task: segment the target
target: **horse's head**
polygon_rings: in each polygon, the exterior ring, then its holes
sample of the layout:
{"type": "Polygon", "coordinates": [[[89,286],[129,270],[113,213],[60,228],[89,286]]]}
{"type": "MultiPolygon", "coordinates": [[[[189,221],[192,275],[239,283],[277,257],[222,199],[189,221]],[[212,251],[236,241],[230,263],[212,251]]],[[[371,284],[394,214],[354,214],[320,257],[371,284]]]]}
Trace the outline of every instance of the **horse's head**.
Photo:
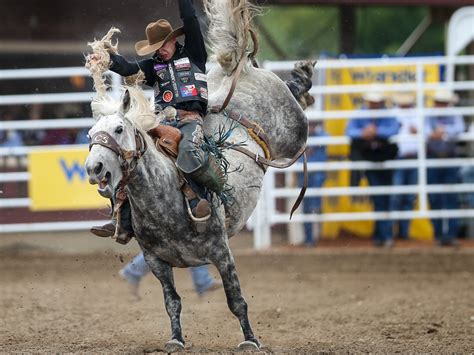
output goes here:
{"type": "Polygon", "coordinates": [[[113,102],[110,98],[92,103],[94,115],[97,120],[96,124],[90,129],[89,134],[91,138],[90,151],[86,161],[85,167],[91,184],[98,184],[98,191],[103,197],[112,198],[121,181],[128,178],[128,174],[133,167],[137,160],[144,152],[146,145],[144,137],[131,118],[131,114],[136,114],[136,98],[132,98],[128,89],[124,94],[121,102],[113,102]]]}

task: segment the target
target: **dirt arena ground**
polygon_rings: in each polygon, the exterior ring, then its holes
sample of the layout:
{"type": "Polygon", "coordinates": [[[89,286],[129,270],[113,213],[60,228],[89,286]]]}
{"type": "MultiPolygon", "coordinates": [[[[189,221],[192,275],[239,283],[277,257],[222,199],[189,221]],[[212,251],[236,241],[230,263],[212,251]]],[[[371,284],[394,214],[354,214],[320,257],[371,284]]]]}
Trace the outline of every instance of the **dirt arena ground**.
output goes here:
{"type": "MultiPolygon", "coordinates": [[[[449,250],[431,248],[395,248],[390,251],[367,248],[319,248],[313,249],[281,248],[257,255],[242,243],[250,236],[238,236],[239,240],[233,242],[239,274],[254,330],[263,344],[262,351],[272,353],[358,352],[391,353],[395,352],[468,353],[474,351],[474,247],[449,250]]],[[[138,302],[132,300],[123,281],[119,279],[116,271],[137,252],[136,245],[122,247],[81,234],[68,235],[2,236],[0,242],[0,352],[46,352],[50,353],[79,352],[146,353],[159,352],[169,337],[169,322],[164,308],[160,284],[151,275],[146,277],[141,288],[142,300],[138,302]]],[[[239,324],[228,310],[222,290],[199,297],[194,293],[188,270],[176,270],[176,280],[183,303],[182,321],[188,352],[232,352],[242,339],[239,324]]]]}

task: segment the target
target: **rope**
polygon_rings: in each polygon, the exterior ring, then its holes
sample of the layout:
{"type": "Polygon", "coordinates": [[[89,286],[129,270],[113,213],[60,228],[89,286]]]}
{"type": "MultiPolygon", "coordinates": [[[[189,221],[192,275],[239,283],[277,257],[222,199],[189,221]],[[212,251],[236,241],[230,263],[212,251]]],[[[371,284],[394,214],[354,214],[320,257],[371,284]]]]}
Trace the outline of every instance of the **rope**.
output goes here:
{"type": "MultiPolygon", "coordinates": [[[[247,128],[247,130],[249,134],[256,143],[261,147],[264,152],[265,156],[266,159],[270,160],[271,158],[271,156],[269,148],[265,142],[261,139],[260,138],[254,130],[250,128],[247,128]]],[[[256,126],[263,132],[264,132],[262,128],[255,123],[255,127],[256,126]]]]}

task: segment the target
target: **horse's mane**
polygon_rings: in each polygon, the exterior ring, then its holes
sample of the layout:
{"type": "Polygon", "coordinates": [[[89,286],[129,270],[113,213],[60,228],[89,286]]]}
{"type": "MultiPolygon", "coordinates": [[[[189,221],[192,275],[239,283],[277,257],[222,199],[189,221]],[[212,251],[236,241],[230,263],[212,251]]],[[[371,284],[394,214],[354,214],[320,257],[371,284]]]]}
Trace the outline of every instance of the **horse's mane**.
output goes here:
{"type": "MultiPolygon", "coordinates": [[[[136,127],[146,132],[147,131],[156,125],[156,116],[154,113],[153,106],[142,89],[138,87],[125,85],[121,87],[123,92],[128,91],[130,96],[130,107],[123,117],[128,120],[136,127]]],[[[103,95],[99,95],[92,101],[91,105],[94,117],[106,116],[119,113],[122,108],[122,99],[115,98],[108,94],[103,95]]]]}
{"type": "MultiPolygon", "coordinates": [[[[249,52],[249,32],[252,28],[251,22],[254,15],[258,10],[258,7],[252,4],[247,0],[204,0],[204,8],[209,20],[208,43],[216,59],[226,74],[230,75],[237,66],[242,55],[242,51],[249,52]]],[[[254,50],[258,44],[254,43],[254,50]]],[[[244,69],[250,65],[247,61],[247,64],[244,69]]]]}
{"type": "Polygon", "coordinates": [[[120,108],[121,101],[112,97],[108,94],[100,95],[101,94],[95,96],[91,103],[92,114],[94,118],[98,119],[104,116],[112,115],[118,112],[120,108]]]}
{"type": "Polygon", "coordinates": [[[141,88],[132,86],[124,86],[124,89],[129,91],[130,97],[130,109],[126,112],[125,117],[136,125],[140,129],[146,132],[155,126],[156,126],[156,120],[157,118],[154,112],[153,105],[150,101],[146,96],[144,91],[141,88]]]}

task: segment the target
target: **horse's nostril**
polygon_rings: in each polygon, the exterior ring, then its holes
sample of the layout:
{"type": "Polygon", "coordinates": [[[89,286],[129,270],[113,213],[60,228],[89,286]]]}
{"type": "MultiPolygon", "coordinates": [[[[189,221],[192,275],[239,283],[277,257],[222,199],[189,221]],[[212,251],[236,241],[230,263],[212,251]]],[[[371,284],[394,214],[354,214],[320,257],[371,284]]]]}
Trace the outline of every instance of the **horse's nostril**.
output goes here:
{"type": "Polygon", "coordinates": [[[103,168],[103,164],[102,163],[98,163],[95,168],[94,171],[94,173],[97,175],[101,173],[99,172],[101,172],[103,168]]]}

